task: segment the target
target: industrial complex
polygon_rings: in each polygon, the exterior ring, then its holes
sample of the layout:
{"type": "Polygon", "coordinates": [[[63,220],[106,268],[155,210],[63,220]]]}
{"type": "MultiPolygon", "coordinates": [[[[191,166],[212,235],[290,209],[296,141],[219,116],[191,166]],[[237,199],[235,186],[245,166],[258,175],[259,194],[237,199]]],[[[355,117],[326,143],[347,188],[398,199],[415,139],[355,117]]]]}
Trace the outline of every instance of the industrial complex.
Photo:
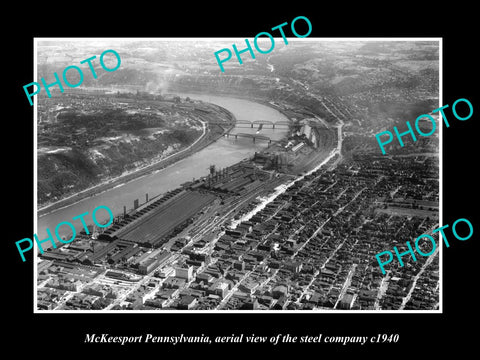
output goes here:
{"type": "MultiPolygon", "coordinates": [[[[40,219],[48,217],[51,209],[73,207],[90,196],[109,200],[115,207],[115,217],[107,227],[94,226],[76,235],[75,241],[43,252],[36,259],[35,311],[378,311],[438,311],[441,307],[441,275],[439,250],[424,242],[415,249],[430,256],[410,257],[404,242],[439,227],[439,140],[437,132],[402,144],[391,143],[386,156],[378,148],[374,134],[405,123],[405,117],[414,118],[438,102],[439,47],[437,42],[328,42],[314,41],[307,43],[293,43],[284,51],[229,69],[229,73],[218,76],[218,67],[209,67],[205,52],[194,42],[177,47],[176,61],[160,63],[171,44],[148,45],[148,56],[125,46],[125,59],[136,59],[105,79],[97,79],[98,89],[68,90],[39,107],[39,173],[40,219]],[[374,255],[391,248],[402,253],[402,262],[390,262],[383,273],[374,255]]],[[[49,67],[52,48],[46,45],[42,59],[49,67]]]]}

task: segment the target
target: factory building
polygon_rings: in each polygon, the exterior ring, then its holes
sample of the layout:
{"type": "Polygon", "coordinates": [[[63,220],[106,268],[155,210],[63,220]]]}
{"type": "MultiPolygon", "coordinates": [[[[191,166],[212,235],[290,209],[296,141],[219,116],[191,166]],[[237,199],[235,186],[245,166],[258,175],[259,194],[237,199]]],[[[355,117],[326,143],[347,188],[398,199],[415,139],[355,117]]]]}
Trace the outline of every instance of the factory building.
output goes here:
{"type": "Polygon", "coordinates": [[[175,268],[175,277],[182,279],[186,279],[184,280],[189,281],[193,278],[193,266],[182,266],[184,267],[179,267],[175,268]]]}

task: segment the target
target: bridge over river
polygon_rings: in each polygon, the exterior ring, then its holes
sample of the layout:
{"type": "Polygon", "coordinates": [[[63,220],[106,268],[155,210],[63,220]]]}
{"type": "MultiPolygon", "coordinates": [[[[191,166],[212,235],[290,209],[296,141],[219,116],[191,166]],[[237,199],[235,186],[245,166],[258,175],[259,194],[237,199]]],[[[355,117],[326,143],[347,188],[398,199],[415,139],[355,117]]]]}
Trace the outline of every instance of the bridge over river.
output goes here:
{"type": "MultiPolygon", "coordinates": [[[[46,229],[55,230],[56,226],[63,221],[67,221],[85,212],[91,213],[95,207],[102,205],[109,207],[115,215],[122,214],[125,205],[129,211],[137,199],[146,199],[146,193],[149,199],[177,188],[183,183],[207,175],[209,166],[214,163],[218,168],[227,167],[254,155],[256,151],[261,151],[269,143],[282,139],[287,133],[290,122],[286,116],[273,108],[251,101],[223,96],[188,94],[179,95],[212,103],[225,108],[233,114],[237,120],[236,126],[232,130],[230,136],[250,138],[255,142],[235,141],[223,137],[197,152],[177,162],[173,165],[153,172],[98,192],[89,197],[78,196],[78,200],[71,204],[59,202],[50,207],[45,207],[44,213],[36,218],[35,231],[40,240],[47,237],[46,229]],[[256,126],[262,126],[262,135],[256,133],[256,126]],[[238,135],[244,133],[249,135],[238,135]]],[[[96,219],[100,222],[108,221],[108,213],[98,213],[96,219]]],[[[64,226],[59,229],[60,236],[70,236],[68,228],[64,226]]],[[[74,222],[77,232],[83,228],[81,221],[74,222]]]]}
{"type": "Polygon", "coordinates": [[[253,143],[255,143],[257,139],[260,140],[268,141],[268,144],[271,144],[273,142],[277,142],[277,140],[272,140],[270,137],[262,135],[257,134],[241,133],[228,133],[223,136],[226,136],[227,138],[231,137],[235,137],[235,139],[238,139],[238,137],[244,137],[251,138],[253,139],[253,143]]]}
{"type": "MultiPolygon", "coordinates": [[[[274,129],[279,127],[288,128],[291,123],[292,122],[286,121],[279,121],[275,122],[267,120],[255,120],[253,121],[241,119],[237,119],[235,124],[236,126],[237,127],[254,128],[254,126],[258,126],[262,125],[263,126],[261,127],[274,129]],[[246,126],[241,126],[244,125],[246,126]]],[[[219,122],[209,122],[209,124],[216,125],[226,125],[225,123],[219,122]]]]}

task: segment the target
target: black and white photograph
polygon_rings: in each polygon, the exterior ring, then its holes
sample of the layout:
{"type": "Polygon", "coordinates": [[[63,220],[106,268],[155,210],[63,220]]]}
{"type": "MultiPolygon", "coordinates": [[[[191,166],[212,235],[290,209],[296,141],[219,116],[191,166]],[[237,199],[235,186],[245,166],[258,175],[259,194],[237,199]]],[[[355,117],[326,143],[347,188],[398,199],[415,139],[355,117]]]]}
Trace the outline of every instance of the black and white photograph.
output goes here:
{"type": "Polygon", "coordinates": [[[243,43],[244,39],[36,39],[37,83],[41,83],[37,101],[37,232],[38,242],[36,310],[75,311],[155,311],[186,310],[317,311],[440,310],[441,274],[439,247],[427,239],[414,243],[421,255],[405,254],[388,262],[388,253],[377,261],[376,254],[397,247],[400,253],[408,250],[405,242],[439,227],[439,135],[435,125],[442,120],[438,112],[415,121],[419,114],[430,114],[439,107],[440,39],[291,39],[286,45],[281,38],[265,38],[250,50],[274,48],[268,55],[237,52],[243,64],[233,59],[223,64],[224,72],[212,58],[214,51],[243,43]],[[416,128],[388,142],[388,135],[376,141],[375,134],[397,127],[400,134],[406,131],[405,118],[416,128]],[[63,74],[63,87],[52,83],[54,73],[63,74]],[[91,71],[83,60],[96,54],[91,71]]]}
{"type": "Polygon", "coordinates": [[[253,7],[245,3],[101,4],[57,8],[52,4],[32,5],[11,13],[15,24],[5,21],[3,131],[2,186],[4,248],[3,299],[6,352],[42,359],[61,356],[137,358],[298,357],[335,358],[383,356],[437,357],[451,351],[467,358],[476,345],[475,304],[478,245],[477,166],[478,106],[475,11],[467,4],[403,4],[332,3],[257,4],[253,7]]]}

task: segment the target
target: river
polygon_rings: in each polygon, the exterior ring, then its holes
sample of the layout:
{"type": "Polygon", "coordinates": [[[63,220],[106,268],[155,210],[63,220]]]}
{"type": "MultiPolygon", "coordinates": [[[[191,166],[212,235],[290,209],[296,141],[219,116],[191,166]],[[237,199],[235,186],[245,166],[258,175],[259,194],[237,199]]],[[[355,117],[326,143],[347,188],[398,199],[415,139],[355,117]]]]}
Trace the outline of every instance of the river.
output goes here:
{"type": "MultiPolygon", "coordinates": [[[[104,205],[109,207],[115,215],[122,213],[125,204],[127,210],[132,209],[134,200],[138,199],[140,204],[145,202],[146,194],[151,198],[176,188],[183,183],[208,174],[210,165],[215,165],[217,169],[232,165],[253,155],[255,151],[259,151],[267,146],[267,141],[258,141],[254,144],[251,138],[240,137],[236,140],[232,137],[224,137],[204,148],[195,154],[183,159],[168,167],[111,189],[63,208],[51,212],[38,218],[36,235],[37,233],[40,240],[47,237],[46,228],[50,229],[53,234],[57,224],[64,221],[71,221],[79,232],[83,228],[80,220],[72,221],[72,218],[86,212],[90,213],[85,218],[86,224],[92,224],[91,213],[97,206],[104,205]]],[[[247,100],[221,96],[182,93],[178,96],[200,100],[218,105],[230,111],[239,120],[264,120],[273,122],[288,121],[287,117],[271,107],[247,100]]],[[[284,127],[273,129],[266,126],[258,133],[277,141],[286,134],[288,128],[284,127]]],[[[257,132],[257,127],[251,128],[247,125],[238,124],[230,133],[246,133],[253,134],[257,132]]],[[[108,220],[108,214],[103,210],[99,210],[96,215],[97,220],[101,222],[108,220]]],[[[59,234],[70,239],[68,226],[64,225],[59,228],[59,234]]]]}

